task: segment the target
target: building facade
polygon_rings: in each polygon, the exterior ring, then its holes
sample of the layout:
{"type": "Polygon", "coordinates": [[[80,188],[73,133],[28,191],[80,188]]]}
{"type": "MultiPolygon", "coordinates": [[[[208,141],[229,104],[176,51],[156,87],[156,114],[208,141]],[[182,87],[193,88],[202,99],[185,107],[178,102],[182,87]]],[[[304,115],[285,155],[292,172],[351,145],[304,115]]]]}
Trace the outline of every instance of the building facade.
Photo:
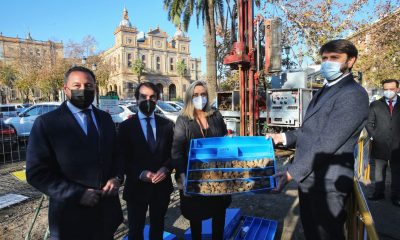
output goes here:
{"type": "Polygon", "coordinates": [[[359,55],[354,70],[362,72],[362,82],[365,87],[372,89],[381,87],[381,81],[389,78],[400,79],[400,46],[399,42],[400,30],[400,7],[396,10],[388,13],[383,17],[372,23],[367,25],[356,32],[347,37],[347,39],[354,43],[359,51],[359,55]]]}
{"type": "Polygon", "coordinates": [[[100,94],[102,95],[109,91],[113,91],[117,92],[121,99],[130,99],[134,98],[134,92],[135,88],[140,81],[150,81],[157,85],[161,91],[162,95],[162,99],[167,100],[180,98],[182,99],[187,88],[191,81],[198,80],[201,74],[201,60],[190,56],[190,39],[178,28],[171,40],[168,40],[168,34],[160,29],[158,26],[154,29],[151,29],[145,34],[132,25],[129,20],[128,11],[124,9],[123,14],[123,18],[114,32],[115,39],[115,43],[113,47],[107,50],[101,55],[104,61],[108,62],[113,68],[107,88],[100,89],[100,94]],[[138,59],[144,64],[144,73],[139,80],[138,75],[134,73],[132,68],[134,63],[138,59]],[[179,74],[178,65],[182,60],[185,64],[186,68],[183,74],[179,74]]]}
{"type": "MultiPolygon", "coordinates": [[[[29,33],[25,39],[17,37],[10,37],[4,36],[0,32],[0,65],[4,66],[7,65],[11,66],[16,69],[27,72],[31,71],[31,67],[43,64],[52,68],[56,63],[56,61],[64,58],[64,52],[63,43],[59,42],[34,40],[29,33]]],[[[14,86],[4,85],[0,85],[0,102],[3,103],[20,100],[23,98],[23,94],[14,86]]],[[[39,99],[43,97],[41,90],[32,85],[32,99],[39,99]]]]}
{"type": "Polygon", "coordinates": [[[46,58],[50,60],[56,58],[63,59],[64,55],[63,43],[59,43],[51,41],[47,41],[33,40],[29,33],[27,39],[23,39],[16,37],[10,37],[4,36],[0,33],[0,61],[6,64],[12,64],[19,60],[21,57],[24,58],[31,56],[37,58],[46,58]]]}

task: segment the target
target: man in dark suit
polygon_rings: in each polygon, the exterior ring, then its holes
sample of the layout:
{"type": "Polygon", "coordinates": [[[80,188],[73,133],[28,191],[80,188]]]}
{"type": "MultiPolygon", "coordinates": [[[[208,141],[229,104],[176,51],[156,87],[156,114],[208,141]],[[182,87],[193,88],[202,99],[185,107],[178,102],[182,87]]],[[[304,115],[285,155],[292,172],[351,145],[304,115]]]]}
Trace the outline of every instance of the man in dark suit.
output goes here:
{"type": "Polygon", "coordinates": [[[384,198],[385,183],[386,175],[386,168],[389,163],[391,170],[391,197],[392,203],[396,206],[400,206],[400,103],[399,105],[400,98],[398,94],[399,90],[399,82],[394,79],[388,79],[382,82],[384,93],[384,97],[371,103],[367,127],[368,132],[372,138],[372,149],[371,156],[375,161],[375,189],[374,194],[368,198],[375,201],[384,198]]]}
{"type": "Polygon", "coordinates": [[[110,240],[123,219],[118,192],[123,177],[122,164],[116,154],[116,133],[114,124],[109,114],[92,106],[95,92],[95,77],[92,71],[83,67],[73,67],[65,73],[64,90],[68,100],[55,110],[37,118],[31,131],[27,151],[27,166],[26,171],[28,183],[49,196],[49,204],[48,217],[51,239],[97,240],[101,239],[110,240]]]}
{"type": "Polygon", "coordinates": [[[139,110],[135,116],[121,123],[119,130],[118,137],[125,168],[126,182],[123,194],[123,198],[127,203],[129,227],[129,240],[143,239],[143,233],[147,211],[149,208],[150,222],[150,239],[155,240],[163,239],[164,223],[165,216],[170,200],[170,195],[173,190],[172,182],[170,174],[171,170],[171,151],[173,136],[173,123],[169,120],[163,117],[154,114],[156,103],[160,96],[158,88],[153,83],[147,82],[142,82],[136,89],[135,96],[138,102],[139,110]]]}
{"type": "Polygon", "coordinates": [[[295,146],[296,150],[293,163],[288,167],[287,171],[276,174],[278,181],[277,191],[281,190],[287,183],[293,179],[298,183],[300,208],[300,214],[305,235],[307,239],[345,239],[344,230],[344,225],[346,218],[345,204],[353,185],[354,159],[353,152],[360,133],[366,122],[368,115],[368,96],[366,92],[359,84],[355,82],[351,73],[351,69],[357,58],[358,52],[354,45],[346,40],[332,40],[321,47],[320,54],[322,56],[321,73],[327,81],[324,87],[315,94],[306,112],[302,125],[299,129],[281,134],[273,134],[268,136],[272,137],[275,144],[283,144],[287,146],[295,146]]]}

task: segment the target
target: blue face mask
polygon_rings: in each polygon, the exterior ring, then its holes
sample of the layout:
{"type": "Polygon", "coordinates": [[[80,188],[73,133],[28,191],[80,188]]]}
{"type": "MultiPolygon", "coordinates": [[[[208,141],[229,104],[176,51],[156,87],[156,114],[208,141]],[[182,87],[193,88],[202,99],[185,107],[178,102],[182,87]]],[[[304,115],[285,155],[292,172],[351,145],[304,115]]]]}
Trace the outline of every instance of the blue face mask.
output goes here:
{"type": "Polygon", "coordinates": [[[203,110],[203,109],[205,106],[207,102],[207,98],[206,97],[198,96],[199,97],[194,97],[193,100],[192,99],[195,109],[199,110],[203,110]]]}
{"type": "Polygon", "coordinates": [[[326,61],[324,62],[322,62],[320,72],[324,78],[328,81],[333,81],[337,79],[343,75],[344,74],[341,70],[341,66],[342,64],[338,62],[326,61]]]}

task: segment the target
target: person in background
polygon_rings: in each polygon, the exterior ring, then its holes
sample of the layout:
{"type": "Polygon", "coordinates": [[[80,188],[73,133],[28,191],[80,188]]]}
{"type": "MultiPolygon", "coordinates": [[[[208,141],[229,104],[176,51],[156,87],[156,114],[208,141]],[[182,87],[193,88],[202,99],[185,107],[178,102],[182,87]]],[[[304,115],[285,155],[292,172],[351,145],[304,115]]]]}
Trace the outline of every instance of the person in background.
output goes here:
{"type": "Polygon", "coordinates": [[[227,129],[221,114],[217,111],[212,110],[210,106],[206,82],[200,81],[195,81],[189,87],[186,92],[184,100],[184,107],[180,115],[177,120],[175,128],[172,149],[172,155],[173,165],[176,170],[176,176],[179,186],[181,211],[184,217],[190,221],[191,233],[192,239],[197,240],[201,240],[202,224],[202,220],[212,218],[212,240],[223,240],[226,210],[231,202],[231,196],[186,196],[183,192],[186,177],[185,175],[188,163],[188,155],[191,139],[213,137],[221,137],[227,135],[227,129]]]}
{"type": "Polygon", "coordinates": [[[154,113],[157,101],[160,97],[159,89],[152,82],[142,82],[136,89],[135,96],[138,101],[139,109],[137,114],[121,123],[118,132],[118,137],[121,153],[125,168],[126,182],[123,194],[123,198],[127,203],[128,213],[129,231],[128,236],[129,240],[140,240],[144,239],[144,229],[147,210],[149,209],[150,221],[150,229],[149,238],[153,240],[163,239],[164,225],[164,220],[170,200],[170,195],[173,190],[172,182],[170,174],[172,170],[171,163],[171,149],[173,134],[173,122],[154,113]]]}
{"type": "Polygon", "coordinates": [[[49,196],[49,202],[48,217],[50,233],[50,239],[99,240],[112,240],[115,232],[123,219],[118,193],[119,188],[123,180],[122,164],[117,155],[115,126],[109,114],[92,106],[95,94],[96,85],[95,76],[89,69],[80,66],[69,69],[65,74],[64,90],[68,100],[55,110],[40,116],[36,119],[30,134],[27,151],[26,175],[28,183],[49,196]]]}
{"type": "Polygon", "coordinates": [[[298,187],[301,219],[306,239],[345,239],[344,225],[347,217],[345,206],[350,193],[353,187],[354,169],[354,149],[360,134],[367,121],[368,115],[368,95],[364,88],[354,80],[351,70],[357,58],[358,52],[355,46],[349,40],[340,39],[330,41],[322,46],[319,52],[322,58],[321,73],[326,80],[326,84],[313,97],[308,107],[301,127],[296,130],[278,134],[270,134],[266,137],[272,137],[275,144],[282,144],[289,147],[295,147],[296,151],[293,163],[288,166],[287,170],[276,174],[278,181],[277,191],[281,191],[286,184],[293,179],[298,183],[298,187]]]}
{"type": "Polygon", "coordinates": [[[371,157],[375,162],[375,192],[367,199],[375,201],[385,198],[384,191],[385,191],[386,169],[388,165],[390,165],[391,171],[391,200],[394,205],[400,207],[400,102],[399,104],[400,98],[398,94],[399,90],[399,82],[394,79],[387,79],[382,82],[384,93],[384,97],[371,103],[367,127],[367,130],[372,139],[372,146],[371,157]]]}

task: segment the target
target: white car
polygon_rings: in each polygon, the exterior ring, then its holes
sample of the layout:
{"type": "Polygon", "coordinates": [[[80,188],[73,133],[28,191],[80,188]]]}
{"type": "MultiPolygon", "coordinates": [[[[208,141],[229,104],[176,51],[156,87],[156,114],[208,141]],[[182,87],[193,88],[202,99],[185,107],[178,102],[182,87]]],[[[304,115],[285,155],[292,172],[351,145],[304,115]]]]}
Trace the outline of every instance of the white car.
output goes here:
{"type": "Polygon", "coordinates": [[[165,101],[165,103],[167,103],[175,108],[179,111],[181,111],[183,108],[184,104],[182,102],[174,101],[165,101]]]}
{"type": "MultiPolygon", "coordinates": [[[[179,111],[175,108],[168,104],[162,101],[157,101],[157,103],[155,113],[165,117],[169,119],[175,123],[179,115],[179,111]]],[[[138,106],[135,104],[127,106],[130,110],[131,111],[136,114],[138,111],[138,106]]]]}
{"type": "Polygon", "coordinates": [[[11,125],[11,126],[15,131],[17,136],[20,137],[28,137],[32,128],[34,122],[37,117],[41,115],[54,110],[58,108],[61,104],[60,102],[50,102],[46,103],[40,103],[32,106],[28,108],[21,112],[18,116],[12,117],[9,118],[4,121],[5,123],[11,125]]]}
{"type": "Polygon", "coordinates": [[[129,105],[119,105],[118,108],[118,112],[114,114],[111,114],[112,119],[114,122],[115,123],[120,123],[127,119],[131,117],[135,114],[132,110],[129,109],[129,105]]]}

